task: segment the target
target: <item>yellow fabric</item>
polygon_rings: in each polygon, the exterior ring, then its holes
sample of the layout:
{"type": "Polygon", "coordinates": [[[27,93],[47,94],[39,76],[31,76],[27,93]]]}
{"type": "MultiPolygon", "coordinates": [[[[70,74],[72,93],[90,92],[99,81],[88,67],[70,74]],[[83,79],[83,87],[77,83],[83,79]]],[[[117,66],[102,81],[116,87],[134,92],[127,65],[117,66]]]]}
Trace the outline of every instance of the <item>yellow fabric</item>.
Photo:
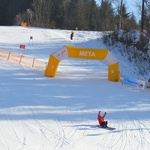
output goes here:
{"type": "Polygon", "coordinates": [[[118,67],[119,69],[119,64],[118,62],[113,56],[107,49],[100,49],[86,48],[82,48],[70,46],[65,46],[66,48],[63,47],[63,48],[58,51],[57,51],[50,55],[49,61],[47,67],[45,71],[45,75],[50,77],[54,77],[56,74],[59,63],[61,60],[67,57],[75,58],[86,59],[99,60],[103,60],[107,63],[108,67],[108,80],[117,82],[118,80],[119,72],[118,67]]]}
{"type": "Polygon", "coordinates": [[[119,72],[118,67],[119,69],[119,64],[117,61],[117,63],[110,65],[108,65],[108,80],[111,81],[117,82],[119,78],[119,72]]]}
{"type": "Polygon", "coordinates": [[[85,48],[81,48],[69,46],[66,46],[66,47],[68,51],[68,57],[74,58],[87,59],[100,60],[104,60],[106,57],[108,53],[108,50],[106,49],[99,49],[85,48]]]}
{"type": "Polygon", "coordinates": [[[55,57],[52,55],[50,55],[49,61],[45,71],[45,75],[49,77],[53,77],[56,76],[57,69],[60,61],[55,57]]]}
{"type": "Polygon", "coordinates": [[[26,27],[27,25],[27,23],[25,22],[23,22],[22,21],[21,26],[26,27]]]}

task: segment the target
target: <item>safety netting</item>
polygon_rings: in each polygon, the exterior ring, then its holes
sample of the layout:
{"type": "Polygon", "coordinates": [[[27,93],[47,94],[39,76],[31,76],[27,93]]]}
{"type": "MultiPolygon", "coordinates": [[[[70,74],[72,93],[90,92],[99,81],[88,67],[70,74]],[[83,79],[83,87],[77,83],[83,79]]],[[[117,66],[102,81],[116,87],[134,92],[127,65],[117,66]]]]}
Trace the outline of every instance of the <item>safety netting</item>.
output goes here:
{"type": "Polygon", "coordinates": [[[28,67],[43,71],[45,70],[47,63],[39,59],[34,58],[32,57],[17,53],[10,51],[8,51],[0,49],[0,59],[1,59],[13,62],[14,63],[15,63],[28,67]]]}

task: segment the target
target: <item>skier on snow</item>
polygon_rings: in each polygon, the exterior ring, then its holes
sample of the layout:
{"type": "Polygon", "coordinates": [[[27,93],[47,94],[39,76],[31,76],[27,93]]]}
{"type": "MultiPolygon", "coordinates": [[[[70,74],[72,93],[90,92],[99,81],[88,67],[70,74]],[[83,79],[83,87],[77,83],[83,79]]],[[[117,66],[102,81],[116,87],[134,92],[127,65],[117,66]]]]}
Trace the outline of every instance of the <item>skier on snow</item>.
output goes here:
{"type": "Polygon", "coordinates": [[[100,114],[101,111],[99,111],[98,114],[98,118],[97,118],[100,126],[104,128],[108,128],[107,127],[108,122],[106,121],[104,121],[105,115],[106,117],[106,111],[102,117],[100,114]]]}
{"type": "Polygon", "coordinates": [[[74,32],[72,31],[70,36],[71,40],[73,40],[74,34],[74,32]]]}

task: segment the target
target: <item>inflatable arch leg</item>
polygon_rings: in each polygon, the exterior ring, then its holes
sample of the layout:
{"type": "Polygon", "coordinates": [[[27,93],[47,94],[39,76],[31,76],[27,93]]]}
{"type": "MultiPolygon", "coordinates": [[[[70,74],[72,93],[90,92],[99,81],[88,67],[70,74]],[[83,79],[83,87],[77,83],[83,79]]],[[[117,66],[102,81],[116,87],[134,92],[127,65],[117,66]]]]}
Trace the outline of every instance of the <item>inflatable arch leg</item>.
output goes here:
{"type": "Polygon", "coordinates": [[[108,65],[108,80],[111,81],[117,82],[119,77],[119,72],[118,68],[119,66],[118,61],[117,63],[110,65],[108,65]]]}
{"type": "Polygon", "coordinates": [[[47,67],[47,69],[45,71],[45,75],[49,77],[53,77],[56,76],[57,69],[59,65],[59,61],[60,62],[57,58],[52,55],[50,55],[49,61],[47,67]]]}

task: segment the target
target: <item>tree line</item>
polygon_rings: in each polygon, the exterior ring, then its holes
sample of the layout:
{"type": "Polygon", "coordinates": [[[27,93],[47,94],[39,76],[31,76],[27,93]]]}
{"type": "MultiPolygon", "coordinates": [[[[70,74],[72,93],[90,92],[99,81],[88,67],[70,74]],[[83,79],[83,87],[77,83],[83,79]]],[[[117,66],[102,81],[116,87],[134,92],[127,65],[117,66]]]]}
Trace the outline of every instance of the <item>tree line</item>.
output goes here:
{"type": "MultiPolygon", "coordinates": [[[[133,13],[127,11],[125,1],[121,0],[122,3],[119,2],[120,0],[106,0],[99,0],[100,4],[98,6],[95,0],[0,0],[0,25],[19,25],[23,21],[32,23],[32,26],[41,27],[51,28],[68,29],[73,29],[77,28],[81,30],[106,31],[114,30],[120,28],[126,30],[136,29],[140,27],[139,26],[140,22],[138,23],[133,13]],[[116,4],[115,7],[111,4],[116,4]]],[[[145,21],[147,18],[147,23],[145,23],[145,27],[148,24],[149,27],[149,14],[145,9],[146,13],[145,17],[145,21]]]]}

